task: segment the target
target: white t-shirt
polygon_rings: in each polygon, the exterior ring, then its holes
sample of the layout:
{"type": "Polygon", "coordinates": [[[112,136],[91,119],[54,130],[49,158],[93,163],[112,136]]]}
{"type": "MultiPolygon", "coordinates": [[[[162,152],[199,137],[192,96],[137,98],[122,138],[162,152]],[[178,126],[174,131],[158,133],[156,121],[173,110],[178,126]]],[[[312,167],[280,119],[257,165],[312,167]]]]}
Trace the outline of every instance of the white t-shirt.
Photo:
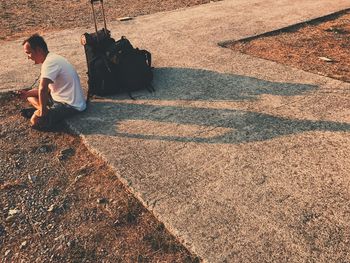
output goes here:
{"type": "Polygon", "coordinates": [[[80,111],[86,110],[86,103],[78,74],[72,65],[63,57],[59,55],[50,52],[43,63],[41,69],[41,78],[45,78],[50,79],[53,83],[49,84],[50,93],[53,100],[58,102],[65,103],[71,106],[80,111]]]}

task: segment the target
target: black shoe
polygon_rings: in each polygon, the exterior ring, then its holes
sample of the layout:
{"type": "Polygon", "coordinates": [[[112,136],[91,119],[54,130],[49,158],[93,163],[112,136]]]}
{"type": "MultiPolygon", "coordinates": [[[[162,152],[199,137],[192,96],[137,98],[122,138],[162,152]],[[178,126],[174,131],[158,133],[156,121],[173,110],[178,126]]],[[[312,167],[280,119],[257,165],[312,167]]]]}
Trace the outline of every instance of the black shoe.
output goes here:
{"type": "Polygon", "coordinates": [[[20,111],[21,115],[22,116],[27,119],[30,119],[34,113],[36,109],[34,108],[27,108],[23,109],[20,111]]]}

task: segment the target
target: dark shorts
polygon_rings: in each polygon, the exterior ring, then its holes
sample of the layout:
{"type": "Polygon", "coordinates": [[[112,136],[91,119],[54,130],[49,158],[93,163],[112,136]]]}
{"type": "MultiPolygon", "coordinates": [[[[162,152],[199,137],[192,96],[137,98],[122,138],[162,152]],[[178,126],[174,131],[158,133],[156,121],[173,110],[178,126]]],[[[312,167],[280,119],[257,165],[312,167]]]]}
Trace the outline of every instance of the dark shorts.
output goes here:
{"type": "Polygon", "coordinates": [[[38,126],[33,128],[44,129],[50,129],[54,127],[65,119],[74,115],[80,112],[71,106],[67,104],[59,102],[53,101],[52,101],[49,106],[48,113],[46,116],[40,118],[40,121],[38,126]]]}

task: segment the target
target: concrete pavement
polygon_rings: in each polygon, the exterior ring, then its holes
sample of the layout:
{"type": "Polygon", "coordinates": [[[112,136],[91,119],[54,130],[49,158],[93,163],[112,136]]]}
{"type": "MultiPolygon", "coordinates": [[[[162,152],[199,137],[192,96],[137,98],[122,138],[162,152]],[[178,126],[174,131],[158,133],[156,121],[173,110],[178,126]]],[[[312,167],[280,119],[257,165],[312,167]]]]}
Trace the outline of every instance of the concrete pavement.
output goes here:
{"type": "MultiPolygon", "coordinates": [[[[135,102],[124,95],[93,101],[88,111],[78,118],[72,119],[69,123],[73,130],[80,134],[89,148],[107,161],[126,185],[182,243],[207,262],[350,262],[349,242],[350,238],[349,182],[350,172],[350,105],[349,84],[235,52],[218,46],[219,42],[256,35],[338,11],[350,7],[348,1],[271,0],[228,0],[186,9],[140,17],[124,23],[111,23],[112,36],[126,35],[134,45],[152,51],[155,68],[155,94],[139,93],[135,102]]],[[[20,41],[0,43],[0,89],[4,91],[25,86],[36,76],[21,51],[20,41]]],[[[78,29],[58,32],[46,36],[51,50],[67,57],[76,65],[83,79],[85,74],[85,58],[79,40],[81,34],[92,29],[78,29]]]]}

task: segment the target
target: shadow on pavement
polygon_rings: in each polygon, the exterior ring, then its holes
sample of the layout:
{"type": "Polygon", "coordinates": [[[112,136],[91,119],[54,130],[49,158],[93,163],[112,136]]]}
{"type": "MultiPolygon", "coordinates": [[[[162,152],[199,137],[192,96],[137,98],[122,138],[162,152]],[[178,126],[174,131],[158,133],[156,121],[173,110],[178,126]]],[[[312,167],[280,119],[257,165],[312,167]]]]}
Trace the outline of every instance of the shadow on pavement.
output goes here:
{"type": "Polygon", "coordinates": [[[138,94],[136,102],[122,95],[103,100],[97,100],[92,102],[87,112],[79,117],[79,131],[84,134],[95,134],[153,140],[206,143],[240,143],[269,140],[277,137],[309,131],[350,131],[350,124],[325,121],[313,121],[288,119],[260,113],[224,108],[208,108],[185,103],[181,106],[166,105],[175,101],[222,101],[253,100],[263,94],[270,94],[282,96],[290,96],[299,95],[317,88],[311,85],[270,82],[254,78],[229,74],[221,74],[210,71],[190,69],[165,69],[155,70],[155,82],[156,94],[151,94],[144,92],[138,94]],[[161,105],[153,102],[166,102],[161,105]]]}
{"type": "MultiPolygon", "coordinates": [[[[317,89],[317,86],[312,85],[288,83],[282,83],[272,82],[251,77],[230,74],[220,73],[212,71],[199,69],[177,68],[160,68],[155,70],[154,78],[154,82],[156,90],[156,96],[151,97],[147,96],[146,98],[165,100],[169,99],[172,100],[220,100],[239,101],[251,99],[256,99],[259,95],[266,94],[285,96],[293,96],[317,89]]],[[[119,95],[117,98],[122,99],[119,95]]]]}

